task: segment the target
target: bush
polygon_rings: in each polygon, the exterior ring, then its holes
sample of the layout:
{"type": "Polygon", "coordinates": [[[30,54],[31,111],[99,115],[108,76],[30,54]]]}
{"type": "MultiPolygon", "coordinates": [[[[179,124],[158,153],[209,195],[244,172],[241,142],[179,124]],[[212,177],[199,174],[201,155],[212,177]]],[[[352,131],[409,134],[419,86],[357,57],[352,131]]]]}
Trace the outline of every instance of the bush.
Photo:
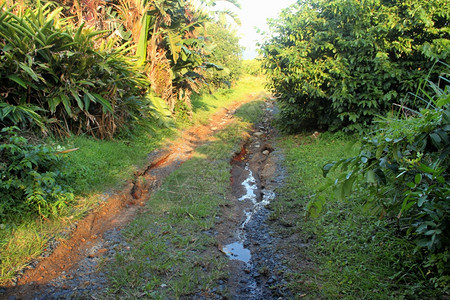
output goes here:
{"type": "Polygon", "coordinates": [[[0,139],[0,223],[4,223],[8,221],[13,221],[18,218],[23,219],[24,215],[33,215],[37,214],[43,217],[47,217],[58,214],[59,211],[74,199],[71,188],[66,183],[67,178],[60,170],[64,170],[64,162],[61,157],[48,147],[43,145],[31,145],[26,138],[17,135],[18,127],[6,127],[1,130],[0,139]]]}
{"type": "Polygon", "coordinates": [[[342,198],[350,194],[356,182],[360,182],[365,190],[369,191],[368,207],[382,218],[386,216],[395,221],[398,233],[408,236],[417,245],[417,250],[422,252],[428,259],[421,266],[424,270],[423,274],[438,287],[446,289],[449,282],[449,250],[450,240],[448,235],[450,204],[448,200],[450,196],[449,173],[448,174],[450,143],[449,135],[450,129],[450,85],[442,89],[437,85],[430,82],[431,87],[437,94],[432,98],[422,87],[418,89],[428,97],[428,106],[418,111],[403,108],[407,115],[402,118],[393,116],[380,120],[377,132],[372,137],[363,139],[361,150],[357,156],[328,164],[324,168],[325,175],[331,170],[339,167],[342,173],[337,180],[338,193],[342,198]]]}
{"type": "MultiPolygon", "coordinates": [[[[401,96],[413,91],[417,84],[431,68],[433,59],[448,60],[450,41],[448,37],[448,23],[450,19],[450,3],[444,0],[433,0],[425,2],[421,0],[401,1],[371,0],[367,1],[349,0],[319,0],[307,1],[303,0],[281,14],[280,18],[271,22],[272,37],[261,47],[264,58],[263,65],[270,77],[269,86],[279,98],[281,114],[281,126],[288,131],[296,131],[309,127],[337,130],[343,128],[349,131],[358,131],[367,127],[377,115],[389,113],[393,104],[402,102],[401,96]]],[[[436,79],[443,67],[439,67],[432,70],[433,79],[436,79]]],[[[408,102],[402,103],[414,109],[418,103],[408,102]]]]}
{"type": "Polygon", "coordinates": [[[144,96],[149,84],[144,76],[140,74],[131,59],[126,57],[127,51],[125,47],[115,48],[104,41],[99,43],[102,33],[82,26],[75,28],[65,19],[58,18],[61,9],[52,9],[49,5],[39,6],[35,9],[27,9],[17,15],[3,5],[0,9],[0,49],[2,49],[0,59],[0,124],[7,126],[15,125],[25,129],[38,125],[44,131],[49,129],[61,135],[86,132],[102,138],[110,137],[129,120],[151,117],[151,98],[144,96]]]}
{"type": "Polygon", "coordinates": [[[261,61],[260,61],[256,59],[251,59],[253,60],[246,60],[242,61],[243,69],[243,73],[250,75],[257,76],[259,76],[263,74],[263,71],[261,61]]]}
{"type": "Polygon", "coordinates": [[[214,46],[214,48],[208,60],[209,62],[222,67],[221,70],[210,68],[206,77],[207,81],[215,87],[230,87],[232,83],[239,79],[242,72],[242,66],[241,57],[242,49],[239,44],[239,38],[235,30],[232,30],[229,25],[223,24],[221,21],[216,23],[209,23],[207,26],[207,32],[210,36],[209,38],[214,46]]]}

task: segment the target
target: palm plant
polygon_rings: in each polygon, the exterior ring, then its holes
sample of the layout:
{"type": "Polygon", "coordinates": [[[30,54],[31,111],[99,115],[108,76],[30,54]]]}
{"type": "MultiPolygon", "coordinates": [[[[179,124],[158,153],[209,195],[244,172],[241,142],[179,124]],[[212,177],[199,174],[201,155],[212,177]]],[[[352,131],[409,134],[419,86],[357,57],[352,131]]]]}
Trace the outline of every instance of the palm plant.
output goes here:
{"type": "MultiPolygon", "coordinates": [[[[107,15],[96,14],[90,9],[92,2],[101,0],[58,0],[67,5],[72,5],[71,13],[76,12],[77,20],[85,19],[89,24],[96,25],[97,29],[110,29],[110,36],[120,43],[129,42],[135,47],[134,53],[137,57],[137,64],[143,68],[154,92],[164,99],[172,112],[178,107],[184,107],[190,112],[190,95],[193,91],[197,91],[204,81],[200,70],[216,65],[205,63],[208,52],[208,44],[205,32],[202,28],[211,18],[207,15],[212,11],[204,9],[215,6],[215,1],[201,1],[199,5],[194,5],[193,1],[175,0],[117,0],[107,2],[102,9],[107,15]],[[97,21],[92,20],[92,16],[97,16],[97,21]]],[[[228,2],[238,5],[235,0],[229,0],[228,2]]],[[[228,12],[231,16],[233,12],[228,12]]]]}

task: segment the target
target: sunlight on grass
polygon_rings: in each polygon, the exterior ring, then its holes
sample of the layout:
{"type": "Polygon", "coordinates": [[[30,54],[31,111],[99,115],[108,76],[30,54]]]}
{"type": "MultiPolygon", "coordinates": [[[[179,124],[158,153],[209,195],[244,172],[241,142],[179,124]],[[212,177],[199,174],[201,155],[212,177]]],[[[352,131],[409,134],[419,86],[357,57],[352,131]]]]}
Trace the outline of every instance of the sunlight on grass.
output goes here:
{"type": "MultiPolygon", "coordinates": [[[[300,259],[313,261],[319,270],[304,268],[288,274],[289,286],[294,292],[305,293],[305,299],[329,298],[370,299],[395,299],[413,297],[420,290],[419,285],[411,285],[407,282],[420,282],[420,274],[403,274],[401,278],[397,278],[400,270],[408,269],[408,265],[412,266],[416,263],[404,254],[414,251],[406,239],[395,236],[388,225],[389,220],[379,220],[377,215],[371,215],[366,205],[364,187],[358,187],[358,193],[344,200],[338,200],[331,188],[324,190],[319,189],[326,181],[322,174],[322,166],[331,161],[354,155],[357,149],[350,147],[354,141],[341,135],[334,135],[326,133],[317,139],[306,136],[291,136],[284,138],[281,144],[286,156],[285,164],[289,175],[286,179],[285,186],[279,191],[281,196],[272,206],[274,210],[270,219],[296,225],[289,229],[285,229],[289,235],[298,235],[302,241],[309,241],[308,252],[303,251],[300,259]],[[308,202],[316,197],[323,197],[325,201],[324,209],[317,218],[305,218],[305,208],[308,202]],[[285,220],[290,213],[292,220],[285,220]]],[[[432,290],[422,288],[423,297],[433,297],[432,290]]],[[[293,260],[288,263],[295,265],[302,265],[297,261],[293,260]]]]}

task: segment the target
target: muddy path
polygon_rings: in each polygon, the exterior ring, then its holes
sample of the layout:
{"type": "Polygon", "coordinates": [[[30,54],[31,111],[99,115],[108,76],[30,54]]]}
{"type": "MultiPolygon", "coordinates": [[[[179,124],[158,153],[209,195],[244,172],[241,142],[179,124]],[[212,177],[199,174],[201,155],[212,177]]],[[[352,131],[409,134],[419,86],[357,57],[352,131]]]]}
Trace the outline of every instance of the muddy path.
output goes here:
{"type": "Polygon", "coordinates": [[[232,167],[231,174],[232,196],[230,206],[224,208],[223,216],[229,216],[218,224],[217,228],[221,251],[229,257],[230,275],[228,286],[232,299],[284,299],[293,297],[285,287],[286,283],[283,278],[284,268],[282,264],[282,255],[276,250],[277,238],[269,223],[270,210],[267,208],[276,196],[275,190],[283,183],[284,171],[281,165],[283,157],[282,153],[276,150],[276,141],[277,133],[271,124],[272,118],[275,109],[272,102],[266,102],[265,113],[261,123],[256,125],[250,137],[236,156],[231,161],[232,167]]]}
{"type": "MultiPolygon", "coordinates": [[[[95,294],[108,286],[106,275],[98,271],[100,266],[120,248],[128,247],[122,239],[120,230],[132,220],[159,187],[163,179],[191,157],[196,147],[209,141],[213,133],[224,128],[233,121],[233,114],[237,108],[245,103],[261,98],[264,95],[254,95],[222,109],[212,116],[209,124],[193,127],[182,133],[180,138],[164,149],[150,153],[147,166],[136,172],[134,180],[121,192],[108,197],[93,211],[75,225],[70,238],[57,243],[37,261],[32,262],[14,282],[0,291],[0,298],[9,299],[96,299],[95,294]]],[[[276,132],[270,124],[274,110],[273,102],[269,101],[265,103],[265,115],[243,145],[241,150],[230,162],[232,166],[230,177],[232,188],[229,204],[222,208],[223,217],[216,227],[216,234],[221,252],[229,257],[230,278],[225,284],[232,299],[282,299],[291,297],[283,277],[282,255],[276,252],[277,241],[267,221],[270,213],[266,206],[276,197],[275,190],[282,182],[284,172],[280,165],[282,154],[275,149],[276,132]]],[[[211,298],[221,299],[221,296],[212,294],[211,298]]]]}

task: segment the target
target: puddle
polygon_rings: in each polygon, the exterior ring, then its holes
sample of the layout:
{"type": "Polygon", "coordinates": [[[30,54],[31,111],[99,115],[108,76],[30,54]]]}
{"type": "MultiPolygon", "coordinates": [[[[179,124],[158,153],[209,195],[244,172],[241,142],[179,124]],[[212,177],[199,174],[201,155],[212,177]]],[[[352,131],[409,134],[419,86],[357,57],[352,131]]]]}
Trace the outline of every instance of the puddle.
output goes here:
{"type": "Polygon", "coordinates": [[[252,205],[251,207],[244,210],[245,219],[238,228],[238,241],[234,242],[223,247],[223,251],[230,259],[244,261],[242,262],[248,263],[251,258],[251,251],[243,246],[246,240],[245,231],[245,227],[257,212],[270,203],[275,197],[275,193],[270,190],[260,189],[251,169],[250,168],[248,162],[245,165],[245,170],[248,175],[241,184],[244,189],[244,194],[237,201],[250,201],[252,205]],[[259,192],[263,196],[259,198],[262,200],[258,202],[258,196],[259,192]]]}
{"type": "Polygon", "coordinates": [[[249,164],[246,164],[245,169],[249,174],[247,178],[242,182],[242,186],[243,186],[245,190],[245,194],[238,199],[240,201],[250,200],[254,204],[256,204],[256,196],[255,191],[257,191],[258,187],[256,183],[256,180],[252,172],[249,168],[249,164]]]}
{"type": "Polygon", "coordinates": [[[243,262],[247,263],[249,262],[251,258],[251,254],[250,250],[246,249],[241,242],[234,242],[223,247],[222,251],[231,259],[243,261],[243,262]]]}

